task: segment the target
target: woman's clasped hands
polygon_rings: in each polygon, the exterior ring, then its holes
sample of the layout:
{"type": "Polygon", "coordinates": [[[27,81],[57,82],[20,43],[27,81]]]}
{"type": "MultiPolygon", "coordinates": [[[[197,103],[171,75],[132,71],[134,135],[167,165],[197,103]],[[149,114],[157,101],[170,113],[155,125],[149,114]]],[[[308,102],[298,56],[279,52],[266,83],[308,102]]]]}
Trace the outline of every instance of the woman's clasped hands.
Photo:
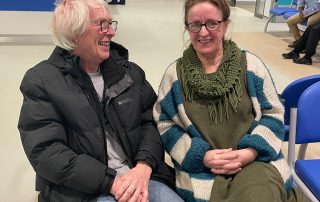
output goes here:
{"type": "Polygon", "coordinates": [[[230,148],[226,149],[219,149],[211,150],[207,151],[204,157],[203,161],[205,166],[210,169],[213,174],[228,175],[232,175],[237,173],[242,170],[241,169],[241,168],[255,160],[255,159],[257,155],[257,151],[251,148],[240,149],[238,150],[233,150],[230,148]]]}

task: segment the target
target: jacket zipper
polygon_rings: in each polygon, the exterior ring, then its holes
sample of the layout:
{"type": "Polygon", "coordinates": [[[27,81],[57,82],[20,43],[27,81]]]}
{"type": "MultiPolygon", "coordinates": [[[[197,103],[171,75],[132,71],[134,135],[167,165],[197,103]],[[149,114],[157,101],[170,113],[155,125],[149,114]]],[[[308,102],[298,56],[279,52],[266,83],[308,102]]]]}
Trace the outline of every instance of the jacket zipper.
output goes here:
{"type": "Polygon", "coordinates": [[[101,112],[101,108],[99,99],[91,80],[87,74],[83,71],[81,70],[78,57],[73,57],[72,60],[73,66],[77,68],[76,69],[72,71],[68,71],[75,79],[76,81],[82,89],[90,105],[94,108],[93,110],[96,114],[100,123],[100,129],[102,133],[103,137],[104,151],[104,160],[107,166],[108,166],[108,158],[106,154],[107,152],[106,138],[105,129],[103,121],[103,112],[101,112]],[[99,109],[97,106],[98,103],[99,109]]]}
{"type": "MultiPolygon", "coordinates": [[[[128,152],[130,151],[126,151],[126,148],[129,148],[129,142],[127,138],[127,136],[121,124],[118,114],[115,109],[112,103],[110,103],[112,98],[108,98],[108,100],[106,100],[106,104],[105,106],[107,110],[107,107],[111,107],[108,109],[111,110],[114,112],[115,116],[117,119],[116,121],[120,124],[120,128],[119,128],[116,130],[117,134],[115,134],[119,136],[119,139],[122,147],[127,161],[130,168],[133,168],[133,164],[130,158],[129,157],[128,152]]],[[[111,125],[113,121],[109,118],[108,120],[111,125]]],[[[117,124],[114,124],[114,126],[117,126],[117,124]]],[[[108,118],[107,116],[106,118],[108,118]]]]}
{"type": "Polygon", "coordinates": [[[88,87],[84,87],[84,92],[91,106],[93,106],[94,110],[96,113],[98,117],[98,119],[100,123],[101,131],[103,136],[104,152],[104,159],[106,163],[107,167],[108,165],[107,148],[106,141],[106,137],[104,124],[103,120],[103,112],[100,110],[102,109],[101,107],[100,100],[98,103],[98,97],[95,91],[95,89],[90,79],[90,82],[87,77],[86,79],[89,86],[88,87]],[[88,88],[88,92],[87,90],[88,88]],[[92,92],[89,92],[90,91],[92,92]]]}

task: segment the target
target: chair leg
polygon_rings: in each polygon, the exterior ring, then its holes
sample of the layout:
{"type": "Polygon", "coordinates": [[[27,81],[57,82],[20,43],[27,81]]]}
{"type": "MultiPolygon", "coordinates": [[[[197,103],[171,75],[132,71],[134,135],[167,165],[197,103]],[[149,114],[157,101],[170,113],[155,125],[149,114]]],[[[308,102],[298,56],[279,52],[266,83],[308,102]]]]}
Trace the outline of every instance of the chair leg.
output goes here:
{"type": "Polygon", "coordinates": [[[306,158],[305,157],[306,152],[308,145],[308,144],[301,144],[299,148],[297,158],[298,160],[306,158]]]}
{"type": "Polygon", "coordinates": [[[293,180],[294,182],[300,189],[304,194],[310,201],[311,202],[319,202],[319,201],[316,197],[304,183],[296,173],[294,170],[292,173],[293,180]]]}
{"type": "Polygon", "coordinates": [[[294,172],[295,156],[295,152],[296,132],[297,114],[297,108],[291,108],[290,111],[290,125],[289,134],[288,151],[288,161],[289,167],[292,173],[294,172]]]}
{"type": "Polygon", "coordinates": [[[273,17],[276,15],[272,14],[271,15],[266,23],[264,30],[264,32],[267,32],[267,28],[269,23],[273,18],[273,17]]]}

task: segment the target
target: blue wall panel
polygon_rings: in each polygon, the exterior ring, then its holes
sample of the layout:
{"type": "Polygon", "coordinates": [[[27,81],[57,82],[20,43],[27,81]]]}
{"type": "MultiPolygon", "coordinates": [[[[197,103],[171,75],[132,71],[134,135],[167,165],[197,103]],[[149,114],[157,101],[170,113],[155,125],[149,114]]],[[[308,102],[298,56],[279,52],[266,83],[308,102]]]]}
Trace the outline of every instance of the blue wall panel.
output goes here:
{"type": "Polygon", "coordinates": [[[54,7],[54,0],[0,0],[0,11],[53,11],[54,7]]]}

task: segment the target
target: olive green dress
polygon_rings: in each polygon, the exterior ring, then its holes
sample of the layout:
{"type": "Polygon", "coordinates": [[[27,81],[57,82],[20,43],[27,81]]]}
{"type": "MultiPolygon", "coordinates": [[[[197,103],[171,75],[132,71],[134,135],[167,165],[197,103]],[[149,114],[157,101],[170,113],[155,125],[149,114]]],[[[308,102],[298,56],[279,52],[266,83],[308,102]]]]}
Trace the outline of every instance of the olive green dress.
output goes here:
{"type": "MultiPolygon", "coordinates": [[[[210,201],[221,202],[263,202],[298,201],[307,201],[305,197],[299,192],[291,191],[291,193],[287,193],[284,184],[280,174],[274,166],[269,163],[254,161],[243,168],[240,172],[234,175],[217,175],[211,191],[210,201]]],[[[229,117],[216,125],[209,122],[208,108],[207,104],[202,102],[195,96],[192,101],[185,101],[184,105],[187,115],[191,121],[214,149],[225,149],[227,148],[238,149],[238,145],[240,140],[249,130],[254,119],[252,104],[246,88],[246,63],[245,54],[242,52],[241,65],[241,71],[240,78],[242,90],[241,100],[237,108],[236,112],[231,108],[228,109],[229,117]]],[[[178,75],[180,81],[181,79],[181,74],[178,69],[178,75]]],[[[213,73],[208,75],[209,79],[215,74],[213,73]]]]}

